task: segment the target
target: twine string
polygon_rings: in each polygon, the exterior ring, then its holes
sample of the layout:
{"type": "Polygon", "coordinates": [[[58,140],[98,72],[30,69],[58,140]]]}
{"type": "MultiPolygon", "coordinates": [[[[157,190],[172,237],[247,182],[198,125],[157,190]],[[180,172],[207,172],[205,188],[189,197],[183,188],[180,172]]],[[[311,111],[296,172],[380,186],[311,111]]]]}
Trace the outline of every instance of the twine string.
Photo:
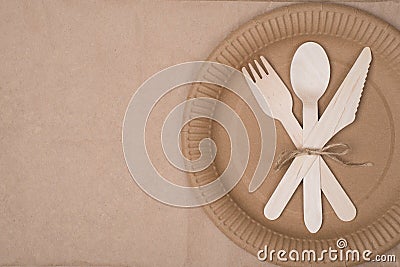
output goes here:
{"type": "Polygon", "coordinates": [[[336,144],[331,144],[324,147],[320,149],[307,148],[303,148],[297,149],[290,151],[283,151],[279,156],[275,168],[277,172],[283,167],[289,164],[295,158],[299,156],[307,155],[326,156],[335,161],[341,164],[348,166],[359,166],[363,167],[368,166],[373,166],[373,163],[369,162],[351,162],[345,160],[341,157],[349,153],[351,149],[350,146],[344,143],[334,143],[336,144]]]}

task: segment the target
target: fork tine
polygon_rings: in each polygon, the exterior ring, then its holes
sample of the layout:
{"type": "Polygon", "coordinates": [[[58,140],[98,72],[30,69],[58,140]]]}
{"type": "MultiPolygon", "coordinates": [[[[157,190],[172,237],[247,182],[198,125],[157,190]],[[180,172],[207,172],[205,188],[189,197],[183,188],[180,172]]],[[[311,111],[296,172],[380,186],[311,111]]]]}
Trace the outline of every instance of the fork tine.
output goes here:
{"type": "Polygon", "coordinates": [[[261,78],[257,72],[252,65],[252,64],[249,63],[248,65],[253,76],[256,82],[257,81],[261,79],[261,78]]]}
{"type": "Polygon", "coordinates": [[[261,78],[266,77],[267,75],[267,74],[258,62],[257,60],[254,60],[256,66],[261,76],[261,78]]]}
{"type": "Polygon", "coordinates": [[[254,80],[248,72],[246,68],[244,66],[242,69],[242,72],[245,76],[247,78],[254,82],[254,80]]]}
{"type": "Polygon", "coordinates": [[[262,56],[260,57],[262,62],[268,73],[269,74],[273,72],[274,70],[273,68],[267,60],[266,60],[264,56],[262,56]]]}

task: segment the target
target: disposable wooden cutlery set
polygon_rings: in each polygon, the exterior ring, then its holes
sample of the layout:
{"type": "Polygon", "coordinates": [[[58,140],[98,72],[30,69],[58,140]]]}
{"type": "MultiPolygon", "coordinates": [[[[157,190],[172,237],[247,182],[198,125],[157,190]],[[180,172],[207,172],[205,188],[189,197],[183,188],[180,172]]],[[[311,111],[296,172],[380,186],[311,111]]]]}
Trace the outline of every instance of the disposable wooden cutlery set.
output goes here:
{"type": "MultiPolygon", "coordinates": [[[[250,72],[245,68],[242,69],[250,88],[262,110],[269,116],[280,121],[298,150],[286,154],[286,161],[293,160],[265,207],[264,212],[265,217],[271,220],[277,219],[282,213],[301,181],[303,181],[303,201],[304,221],[308,230],[313,233],[318,232],[321,227],[323,218],[322,211],[322,191],[338,217],[343,221],[350,221],[356,217],[356,208],[349,197],[341,186],[321,155],[328,155],[335,159],[338,153],[330,152],[331,149],[347,147],[343,143],[329,146],[325,145],[333,136],[354,121],[372,57],[370,48],[366,47],[361,52],[324,112],[318,120],[318,101],[327,89],[330,78],[330,65],[328,57],[323,47],[314,42],[308,42],[301,45],[294,54],[290,69],[290,76],[292,88],[297,96],[303,103],[303,126],[302,128],[292,112],[293,101],[288,89],[265,57],[260,57],[261,63],[255,60],[253,64],[248,64],[250,72]]],[[[263,180],[259,181],[252,180],[248,191],[253,192],[262,184],[263,180]]]]}

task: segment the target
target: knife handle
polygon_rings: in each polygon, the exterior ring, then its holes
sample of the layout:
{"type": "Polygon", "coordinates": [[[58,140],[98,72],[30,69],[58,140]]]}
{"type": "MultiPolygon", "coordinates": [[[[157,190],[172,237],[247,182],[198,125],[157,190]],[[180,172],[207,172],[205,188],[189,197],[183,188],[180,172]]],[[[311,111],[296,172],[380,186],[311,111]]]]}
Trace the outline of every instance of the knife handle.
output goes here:
{"type": "Polygon", "coordinates": [[[321,168],[321,187],[323,192],[333,209],[337,216],[343,221],[350,221],[354,219],[356,215],[356,208],[334,175],[326,164],[324,160],[320,160],[321,168]]]}

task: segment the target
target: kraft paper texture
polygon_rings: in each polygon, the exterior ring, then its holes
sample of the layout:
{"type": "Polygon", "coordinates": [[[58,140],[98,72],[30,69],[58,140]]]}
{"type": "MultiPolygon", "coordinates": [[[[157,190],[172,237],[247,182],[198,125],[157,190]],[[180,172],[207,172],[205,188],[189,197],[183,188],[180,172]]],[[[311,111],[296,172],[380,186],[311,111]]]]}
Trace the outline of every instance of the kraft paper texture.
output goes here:
{"type": "MultiPolygon", "coordinates": [[[[252,255],[233,243],[214,225],[201,208],[189,209],[174,208],[158,202],[147,195],[134,183],[125,164],[121,142],[122,123],[126,107],[135,90],[150,76],[166,67],[187,61],[204,60],[227,35],[257,15],[294,2],[228,1],[43,1],[0,1],[0,8],[0,148],[0,266],[26,265],[95,266],[274,266],[267,263],[261,263],[252,255]]],[[[150,156],[161,163],[157,167],[162,174],[169,175],[176,183],[185,183],[186,176],[165,163],[160,155],[159,127],[168,110],[187,96],[188,88],[180,88],[167,96],[152,115],[154,122],[148,127],[150,134],[150,156]]],[[[399,1],[363,2],[346,2],[346,4],[369,12],[400,29],[399,1]]],[[[400,248],[396,247],[385,254],[395,254],[400,258],[400,248]]],[[[397,266],[394,262],[383,266],[397,266]]]]}

